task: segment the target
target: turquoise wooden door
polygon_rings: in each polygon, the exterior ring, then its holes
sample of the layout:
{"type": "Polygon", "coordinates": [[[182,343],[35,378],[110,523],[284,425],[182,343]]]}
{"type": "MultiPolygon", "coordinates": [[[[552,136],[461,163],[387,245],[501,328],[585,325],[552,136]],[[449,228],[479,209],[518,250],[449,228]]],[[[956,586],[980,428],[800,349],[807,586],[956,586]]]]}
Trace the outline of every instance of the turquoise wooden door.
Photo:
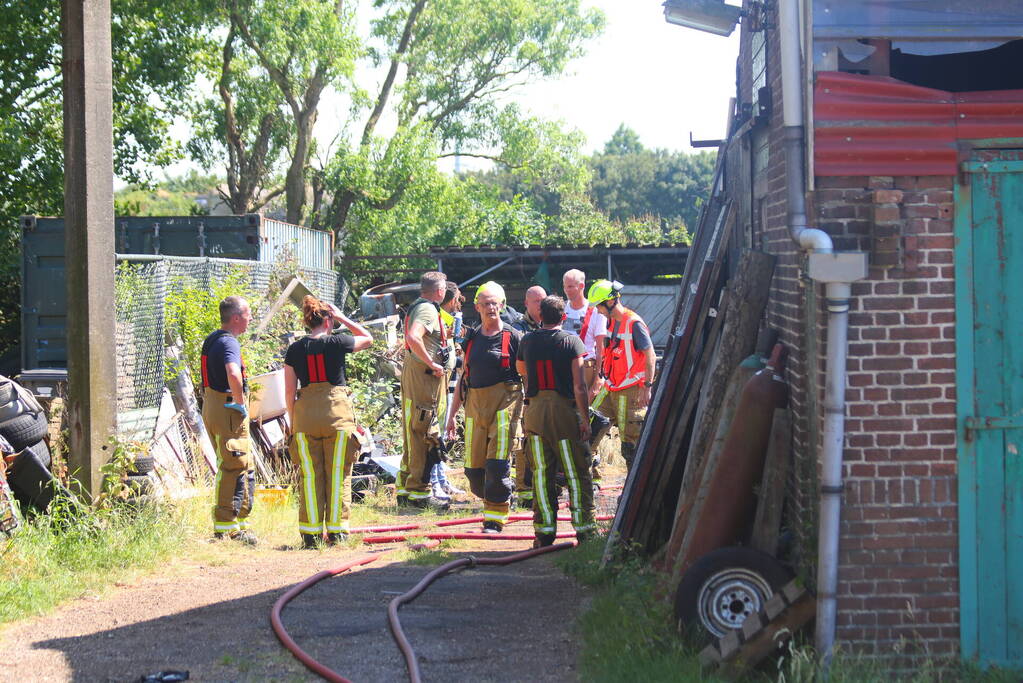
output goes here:
{"type": "Polygon", "coordinates": [[[962,164],[956,199],[957,386],[959,421],[959,477],[961,645],[964,657],[977,659],[980,663],[1014,667],[1023,666],[1023,150],[974,150],[969,161],[962,164]]]}

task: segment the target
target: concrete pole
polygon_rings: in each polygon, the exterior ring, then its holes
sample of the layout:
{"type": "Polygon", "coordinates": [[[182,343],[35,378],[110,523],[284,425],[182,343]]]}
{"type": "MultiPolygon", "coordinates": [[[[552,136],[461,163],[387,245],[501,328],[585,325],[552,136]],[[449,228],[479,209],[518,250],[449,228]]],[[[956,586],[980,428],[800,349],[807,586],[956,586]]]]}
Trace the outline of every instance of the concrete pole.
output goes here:
{"type": "Polygon", "coordinates": [[[101,480],[100,467],[109,461],[112,450],[108,440],[114,433],[116,417],[116,384],[114,302],[114,269],[113,152],[111,35],[110,0],[62,0],[65,185],[65,261],[67,292],[68,415],[70,435],[70,470],[93,499],[100,491],[101,480]]]}

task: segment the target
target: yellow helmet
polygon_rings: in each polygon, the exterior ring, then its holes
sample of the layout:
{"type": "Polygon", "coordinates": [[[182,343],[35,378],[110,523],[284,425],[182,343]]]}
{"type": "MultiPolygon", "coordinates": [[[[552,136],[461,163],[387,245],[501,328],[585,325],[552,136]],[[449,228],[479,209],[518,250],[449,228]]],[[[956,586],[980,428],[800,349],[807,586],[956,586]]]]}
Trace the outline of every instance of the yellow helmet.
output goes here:
{"type": "Polygon", "coordinates": [[[502,309],[506,301],[505,291],[501,285],[493,281],[487,281],[478,287],[474,299],[474,304],[477,303],[482,293],[487,292],[492,293],[498,297],[501,303],[502,309]]]}
{"type": "Polygon", "coordinates": [[[620,282],[601,279],[594,282],[590,287],[587,294],[587,299],[590,304],[596,305],[613,298],[618,298],[623,287],[620,282]]]}

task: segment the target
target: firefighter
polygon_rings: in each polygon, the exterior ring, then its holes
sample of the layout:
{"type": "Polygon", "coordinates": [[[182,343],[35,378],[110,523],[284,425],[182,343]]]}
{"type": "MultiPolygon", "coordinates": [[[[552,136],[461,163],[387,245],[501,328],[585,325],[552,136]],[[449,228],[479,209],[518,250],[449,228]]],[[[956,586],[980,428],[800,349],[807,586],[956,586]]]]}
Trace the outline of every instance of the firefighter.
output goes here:
{"type": "Polygon", "coordinates": [[[420,297],[409,307],[405,321],[405,342],[406,350],[401,377],[401,389],[404,449],[397,481],[397,502],[399,506],[445,510],[450,504],[431,495],[430,472],[434,464],[440,461],[440,449],[438,409],[445,390],[445,375],[450,353],[447,330],[440,317],[439,306],[446,296],[446,277],[442,272],[432,271],[423,274],[420,281],[420,297]]]}
{"type": "Polygon", "coordinates": [[[510,477],[510,455],[520,427],[513,417],[521,410],[522,395],[521,378],[516,368],[515,359],[521,334],[499,318],[506,299],[503,288],[498,283],[488,282],[478,288],[474,302],[481,319],[481,328],[468,332],[464,344],[464,365],[446,425],[447,438],[455,439],[455,414],[460,406],[465,405],[465,437],[467,466],[463,469],[472,493],[483,500],[483,533],[500,533],[506,523],[514,484],[510,477]]]}
{"type": "Polygon", "coordinates": [[[541,302],[541,329],[527,334],[520,344],[516,365],[520,374],[526,378],[525,437],[535,472],[534,528],[536,537],[535,548],[554,543],[557,527],[557,486],[554,478],[559,465],[567,480],[572,521],[578,540],[584,540],[595,531],[593,494],[588,457],[582,443],[589,439],[588,394],[583,372],[585,346],[580,338],[561,329],[565,307],[564,299],[550,295],[541,302]]]}
{"type": "MultiPolygon", "coordinates": [[[[584,377],[588,390],[588,398],[592,402],[603,384],[600,370],[607,331],[606,319],[585,299],[585,273],[577,268],[564,272],[562,283],[566,298],[566,319],[562,328],[567,332],[577,334],[583,342],[586,350],[584,361],[584,377]]],[[[598,447],[600,439],[611,423],[599,413],[591,411],[591,437],[589,445],[592,459],[591,472],[594,485],[599,487],[600,480],[598,447]]]]}
{"type": "Polygon", "coordinates": [[[608,319],[608,335],[605,342],[601,372],[605,382],[593,401],[593,409],[614,420],[618,427],[621,440],[622,455],[631,470],[641,429],[649,403],[656,362],[656,357],[647,326],[640,316],[623,305],[620,300],[622,284],[599,279],[591,285],[586,299],[608,319]]]}
{"type": "Polygon", "coordinates": [[[257,544],[257,538],[248,528],[248,519],[254,501],[255,483],[253,464],[249,450],[248,413],[245,401],[247,386],[245,367],[237,337],[246,331],[252,316],[248,303],[240,296],[228,296],[219,305],[221,328],[206,336],[201,351],[201,376],[203,391],[202,417],[217,454],[218,466],[215,483],[214,538],[226,537],[252,545],[257,544]]]}
{"type": "Polygon", "coordinates": [[[312,296],[305,296],[302,308],[303,320],[309,334],[290,345],[285,356],[285,396],[292,432],[289,450],[292,460],[299,467],[299,528],[304,548],[316,548],[326,527],[328,545],[334,545],[343,540],[348,532],[351,501],[351,471],[360,448],[356,434],[357,428],[346,382],[345,361],[347,355],[370,347],[374,339],[365,328],[349,319],[333,304],[324,302],[312,296]],[[349,333],[333,333],[335,323],[343,325],[349,333]]]}
{"type": "MultiPolygon", "coordinates": [[[[515,503],[518,508],[532,509],[533,501],[533,475],[530,456],[524,446],[524,442],[520,435],[513,445],[513,460],[515,471],[515,503]]],[[[540,328],[540,303],[547,295],[545,290],[540,285],[533,285],[525,291],[524,304],[525,312],[512,326],[524,335],[540,328]]],[[[521,425],[522,417],[521,412],[512,418],[521,425]]],[[[520,427],[518,434],[524,433],[520,427]]]]}
{"type": "MultiPolygon", "coordinates": [[[[462,361],[456,349],[456,343],[460,343],[462,336],[462,305],[465,299],[456,283],[452,281],[446,281],[446,292],[439,311],[442,322],[446,327],[449,351],[448,361],[445,367],[445,374],[441,401],[438,407],[438,422],[445,421],[450,406],[450,396],[453,392],[458,368],[462,361]]],[[[447,466],[445,462],[439,461],[432,466],[430,474],[430,485],[432,496],[440,500],[449,500],[452,496],[465,493],[449,481],[446,474],[447,466]]]]}

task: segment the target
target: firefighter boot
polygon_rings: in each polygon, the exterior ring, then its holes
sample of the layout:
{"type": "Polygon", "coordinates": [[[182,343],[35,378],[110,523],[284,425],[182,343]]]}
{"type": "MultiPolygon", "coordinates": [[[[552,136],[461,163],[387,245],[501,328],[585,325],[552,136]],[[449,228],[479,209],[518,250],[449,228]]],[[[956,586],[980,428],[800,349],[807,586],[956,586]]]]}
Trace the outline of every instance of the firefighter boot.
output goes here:
{"type": "Polygon", "coordinates": [[[533,544],[533,548],[540,548],[553,545],[556,538],[555,534],[551,533],[552,534],[536,534],[535,539],[533,544]]]}
{"type": "Polygon", "coordinates": [[[621,454],[627,465],[627,471],[631,471],[636,455],[636,446],[635,444],[623,442],[621,445],[621,454]]]}

